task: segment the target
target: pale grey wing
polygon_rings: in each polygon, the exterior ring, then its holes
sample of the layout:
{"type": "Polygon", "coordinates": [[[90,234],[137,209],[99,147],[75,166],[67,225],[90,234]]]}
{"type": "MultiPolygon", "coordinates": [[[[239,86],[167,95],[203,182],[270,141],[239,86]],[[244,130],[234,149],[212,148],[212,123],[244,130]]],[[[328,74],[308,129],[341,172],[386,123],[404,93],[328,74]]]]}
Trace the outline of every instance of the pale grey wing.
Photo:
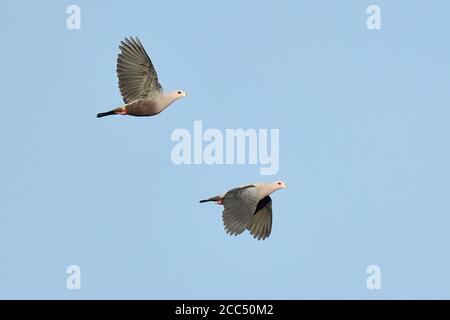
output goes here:
{"type": "Polygon", "coordinates": [[[247,227],[253,237],[258,240],[264,240],[270,236],[272,227],[272,201],[270,196],[266,196],[266,197],[259,201],[255,213],[252,218],[247,227]]]}
{"type": "Polygon", "coordinates": [[[117,73],[119,81],[119,88],[122,96],[125,103],[129,103],[142,98],[150,98],[162,92],[162,87],[158,81],[157,73],[151,61],[144,48],[137,37],[136,38],[130,37],[129,39],[125,38],[121,43],[119,47],[121,51],[118,56],[117,61],[117,73]]]}
{"type": "Polygon", "coordinates": [[[254,213],[258,203],[258,191],[256,187],[252,185],[236,188],[229,191],[224,195],[223,200],[224,210],[222,216],[226,232],[232,235],[238,235],[245,231],[247,226],[251,219],[254,213]]]}

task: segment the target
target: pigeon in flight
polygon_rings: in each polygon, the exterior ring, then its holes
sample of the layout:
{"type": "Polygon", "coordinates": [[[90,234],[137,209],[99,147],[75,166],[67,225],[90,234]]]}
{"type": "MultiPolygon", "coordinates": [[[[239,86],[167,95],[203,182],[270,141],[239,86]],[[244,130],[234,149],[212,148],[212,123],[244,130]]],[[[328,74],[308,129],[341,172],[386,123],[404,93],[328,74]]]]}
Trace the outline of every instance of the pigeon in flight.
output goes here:
{"type": "Polygon", "coordinates": [[[223,196],[221,195],[200,201],[200,203],[213,202],[224,206],[224,210],[222,216],[225,229],[228,234],[233,235],[238,235],[242,233],[247,229],[255,239],[263,240],[270,236],[272,225],[272,201],[269,195],[278,190],[287,188],[287,184],[281,181],[273,183],[260,183],[247,185],[233,189],[227,192],[223,196]]]}
{"type": "Polygon", "coordinates": [[[124,39],[119,46],[120,50],[117,60],[117,70],[119,86],[122,97],[125,104],[117,108],[107,112],[97,114],[98,118],[111,115],[152,116],[158,114],[175,101],[187,95],[183,90],[179,90],[166,94],[158,80],[158,75],[150,59],[138,38],[129,37],[124,39]]]}

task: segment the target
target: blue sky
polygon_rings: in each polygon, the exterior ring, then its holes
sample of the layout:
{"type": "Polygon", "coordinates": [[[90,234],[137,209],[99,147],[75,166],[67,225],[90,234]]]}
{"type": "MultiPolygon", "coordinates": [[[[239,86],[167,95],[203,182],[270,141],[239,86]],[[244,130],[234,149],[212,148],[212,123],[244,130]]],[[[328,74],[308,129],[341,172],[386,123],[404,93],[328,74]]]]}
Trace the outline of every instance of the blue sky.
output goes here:
{"type": "Polygon", "coordinates": [[[2,44],[0,85],[4,103],[0,116],[0,298],[117,299],[337,299],[449,298],[450,116],[450,56],[448,15],[450,4],[446,1],[423,2],[399,1],[230,1],[127,1],[120,4],[107,1],[3,1],[0,28],[2,44]],[[280,129],[280,170],[276,176],[262,177],[255,165],[174,165],[170,160],[172,131],[181,127],[192,131],[195,120],[201,120],[206,128],[245,128],[280,129]],[[185,89],[190,94],[155,118],[110,117],[97,120],[95,114],[121,104],[115,69],[119,41],[130,35],[138,36],[154,62],[165,90],[185,89]],[[272,181],[284,179],[290,187],[274,194],[274,223],[271,238],[260,243],[247,234],[232,238],[224,233],[219,206],[198,204],[198,200],[252,181],[272,181]],[[382,289],[371,291],[366,288],[366,267],[378,264],[382,273],[382,289]],[[381,6],[382,30],[368,31],[366,8],[371,4],[381,6]],[[80,291],[66,289],[66,267],[78,264],[82,270],[80,291]],[[66,29],[66,8],[72,3],[81,7],[81,30],[66,29]]]}

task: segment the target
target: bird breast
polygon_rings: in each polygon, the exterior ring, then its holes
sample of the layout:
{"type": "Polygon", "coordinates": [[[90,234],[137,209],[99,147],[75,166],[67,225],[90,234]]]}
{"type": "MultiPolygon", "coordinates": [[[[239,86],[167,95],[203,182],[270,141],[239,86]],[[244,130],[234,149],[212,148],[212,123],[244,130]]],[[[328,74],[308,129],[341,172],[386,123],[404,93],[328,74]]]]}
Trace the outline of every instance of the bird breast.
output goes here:
{"type": "Polygon", "coordinates": [[[152,116],[158,114],[165,108],[158,103],[158,101],[150,100],[146,99],[142,99],[133,102],[126,105],[127,113],[128,115],[137,116],[152,116]]]}

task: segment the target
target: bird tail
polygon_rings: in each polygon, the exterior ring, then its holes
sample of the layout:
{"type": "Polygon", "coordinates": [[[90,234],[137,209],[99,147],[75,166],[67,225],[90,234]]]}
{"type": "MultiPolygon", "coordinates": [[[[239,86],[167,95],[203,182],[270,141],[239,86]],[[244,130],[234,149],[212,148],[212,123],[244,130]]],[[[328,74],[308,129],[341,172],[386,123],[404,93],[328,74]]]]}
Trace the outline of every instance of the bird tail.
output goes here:
{"type": "Polygon", "coordinates": [[[105,117],[106,116],[115,115],[117,110],[115,109],[107,112],[101,113],[99,113],[97,114],[97,118],[105,117]]]}
{"type": "Polygon", "coordinates": [[[200,203],[215,202],[216,202],[222,199],[222,197],[220,196],[217,196],[207,199],[199,201],[200,203]]]}

